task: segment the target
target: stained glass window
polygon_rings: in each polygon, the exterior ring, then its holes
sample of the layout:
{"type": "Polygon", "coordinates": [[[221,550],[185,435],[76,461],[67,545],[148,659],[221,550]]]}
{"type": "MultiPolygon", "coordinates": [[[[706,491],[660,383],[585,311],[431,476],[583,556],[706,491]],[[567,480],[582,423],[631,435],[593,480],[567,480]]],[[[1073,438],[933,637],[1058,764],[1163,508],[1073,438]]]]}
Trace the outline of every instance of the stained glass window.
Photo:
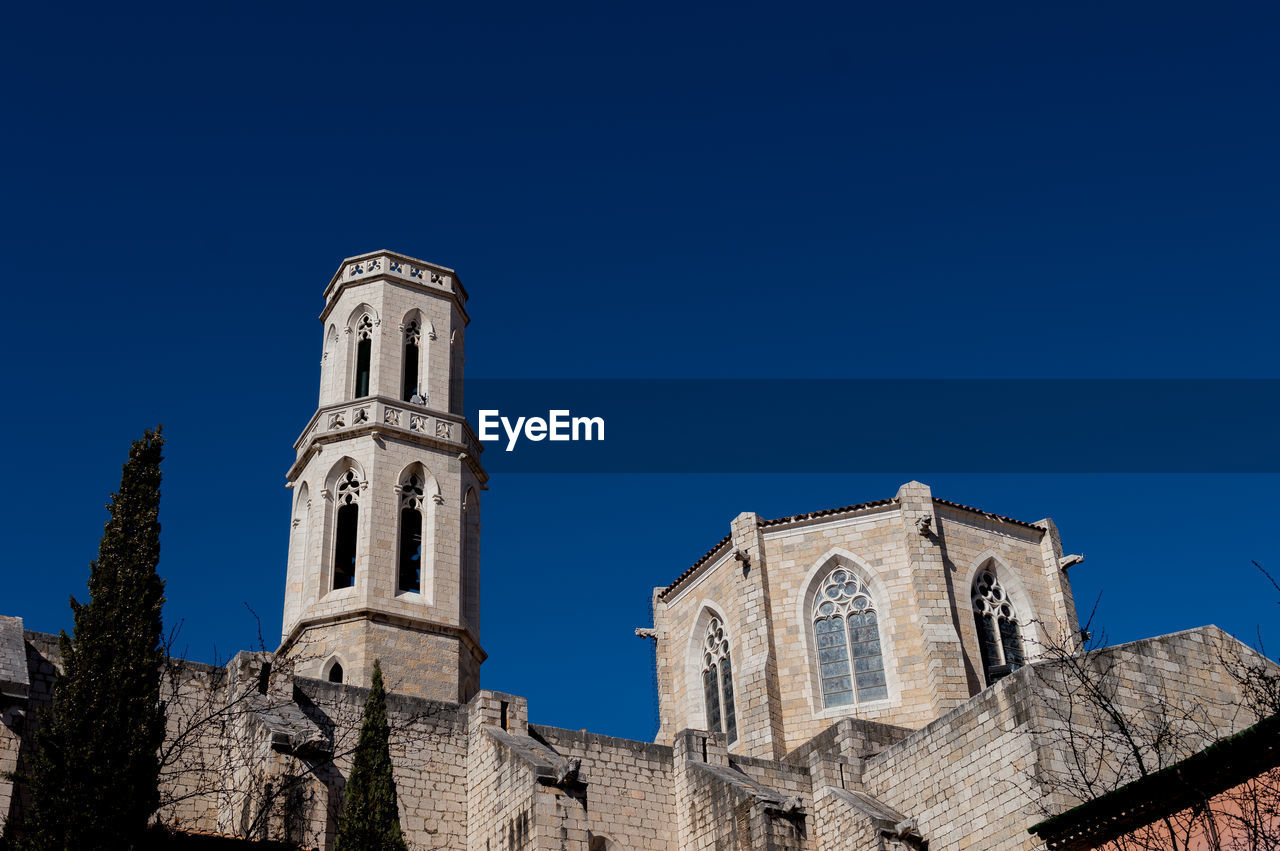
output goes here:
{"type": "Polygon", "coordinates": [[[729,645],[723,624],[718,617],[713,616],[709,622],[703,645],[703,683],[708,729],[726,733],[729,744],[737,740],[736,715],[729,645]]]}
{"type": "Polygon", "coordinates": [[[1020,625],[1013,605],[992,568],[983,568],[975,580],[972,599],[977,630],[986,681],[989,685],[1025,664],[1020,625]]]}
{"type": "Polygon", "coordinates": [[[817,649],[824,707],[835,707],[859,704],[887,698],[888,692],[877,612],[868,588],[850,569],[838,568],[830,574],[822,584],[814,603],[812,616],[817,649]]]}

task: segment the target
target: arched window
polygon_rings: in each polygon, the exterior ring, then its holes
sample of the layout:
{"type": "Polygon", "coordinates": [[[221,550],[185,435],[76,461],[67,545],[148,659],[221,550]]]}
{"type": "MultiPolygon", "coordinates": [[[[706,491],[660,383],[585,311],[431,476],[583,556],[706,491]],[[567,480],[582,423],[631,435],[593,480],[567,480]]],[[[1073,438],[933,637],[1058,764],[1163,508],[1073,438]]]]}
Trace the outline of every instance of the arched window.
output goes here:
{"type": "Polygon", "coordinates": [[[356,324],[357,346],[354,391],[354,397],[359,398],[368,396],[370,391],[371,352],[373,329],[373,323],[369,314],[364,314],[356,324]]]}
{"type": "Polygon", "coordinates": [[[335,528],[333,573],[333,589],[352,587],[355,582],[355,570],[359,508],[358,500],[363,486],[354,470],[347,470],[338,480],[335,490],[335,500],[337,504],[335,528]]]}
{"type": "Polygon", "coordinates": [[[994,568],[987,566],[981,570],[975,580],[972,596],[975,619],[983,663],[986,682],[990,685],[1023,665],[1025,661],[1017,614],[1006,591],[998,580],[994,568]]]}
{"type": "Polygon", "coordinates": [[[398,590],[406,592],[421,592],[423,554],[423,508],[424,478],[416,472],[408,475],[400,484],[400,530],[398,568],[398,590]]]}
{"type": "Polygon", "coordinates": [[[419,321],[415,319],[405,324],[404,335],[403,364],[402,399],[410,402],[415,394],[421,396],[419,392],[419,349],[421,338],[421,327],[419,321]]]}
{"type": "Polygon", "coordinates": [[[463,403],[464,337],[463,331],[460,326],[451,333],[450,370],[448,411],[460,415],[464,413],[463,403]]]}
{"type": "Polygon", "coordinates": [[[342,683],[344,674],[342,666],[337,660],[333,660],[327,675],[327,680],[332,683],[342,683]]]}
{"type": "Polygon", "coordinates": [[[336,382],[340,381],[342,370],[336,366],[338,347],[338,332],[336,326],[330,325],[325,337],[324,351],[322,357],[322,371],[320,404],[324,405],[332,400],[336,382]]]}
{"type": "Polygon", "coordinates": [[[703,681],[707,723],[709,730],[726,733],[729,744],[737,740],[736,715],[729,644],[722,622],[718,617],[713,616],[709,622],[703,645],[703,681]]]}
{"type": "Polygon", "coordinates": [[[478,633],[480,629],[480,581],[481,565],[480,561],[481,513],[480,501],[476,489],[468,487],[463,499],[461,510],[462,535],[460,559],[462,610],[469,626],[478,633]]]}
{"type": "Polygon", "coordinates": [[[888,693],[875,604],[864,582],[849,569],[840,567],[830,573],[822,584],[813,604],[812,618],[818,655],[824,707],[834,707],[858,704],[887,698],[888,693]]]}

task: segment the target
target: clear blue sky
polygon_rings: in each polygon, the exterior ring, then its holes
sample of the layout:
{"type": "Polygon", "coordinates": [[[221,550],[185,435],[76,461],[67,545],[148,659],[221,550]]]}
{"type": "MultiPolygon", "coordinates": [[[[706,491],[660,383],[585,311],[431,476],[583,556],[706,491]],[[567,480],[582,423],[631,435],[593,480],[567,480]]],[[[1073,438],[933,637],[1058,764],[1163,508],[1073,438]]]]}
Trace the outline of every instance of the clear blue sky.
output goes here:
{"type": "MultiPolygon", "coordinates": [[[[1279,10],[1272,4],[679,4],[166,4],[149,7],[11,3],[0,31],[3,113],[0,243],[10,310],[3,435],[10,463],[1,610],[42,631],[71,626],[66,596],[81,593],[129,440],[160,420],[169,438],[162,521],[168,616],[194,659],[224,657],[255,642],[255,608],[269,643],[278,636],[287,532],[290,447],[316,406],[323,288],[342,257],[386,246],[457,268],[472,295],[467,368],[473,377],[1280,377],[1275,340],[1280,207],[1279,10]]],[[[901,482],[919,477],[941,496],[1028,520],[1054,516],[1069,551],[1089,554],[1072,578],[1083,603],[1105,591],[1099,617],[1115,641],[1215,622],[1251,641],[1260,627],[1280,647],[1279,596],[1249,566],[1254,558],[1278,571],[1275,475],[933,475],[901,458],[901,475],[496,475],[484,502],[484,685],[529,696],[533,720],[645,739],[653,733],[652,652],[631,630],[649,623],[648,598],[721,537],[739,510],[776,516],[890,496],[901,482]]],[[[726,420],[741,414],[743,400],[726,400],[726,420]]]]}

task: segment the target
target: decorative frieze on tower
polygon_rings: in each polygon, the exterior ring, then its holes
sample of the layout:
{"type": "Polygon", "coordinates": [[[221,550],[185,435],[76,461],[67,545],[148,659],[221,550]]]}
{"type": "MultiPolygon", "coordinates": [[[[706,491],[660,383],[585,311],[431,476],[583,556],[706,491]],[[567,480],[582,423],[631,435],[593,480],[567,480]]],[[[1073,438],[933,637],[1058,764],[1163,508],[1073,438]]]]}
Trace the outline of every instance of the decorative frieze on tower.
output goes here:
{"type": "Polygon", "coordinates": [[[487,478],[479,462],[481,446],[463,415],[462,380],[466,293],[453,270],[385,250],[346,259],[326,288],[319,406],[295,446],[297,457],[287,476],[294,496],[280,656],[293,660],[297,674],[367,686],[375,659],[380,659],[391,690],[440,700],[465,701],[476,691],[484,653],[479,644],[479,558],[480,496],[487,478]]]}

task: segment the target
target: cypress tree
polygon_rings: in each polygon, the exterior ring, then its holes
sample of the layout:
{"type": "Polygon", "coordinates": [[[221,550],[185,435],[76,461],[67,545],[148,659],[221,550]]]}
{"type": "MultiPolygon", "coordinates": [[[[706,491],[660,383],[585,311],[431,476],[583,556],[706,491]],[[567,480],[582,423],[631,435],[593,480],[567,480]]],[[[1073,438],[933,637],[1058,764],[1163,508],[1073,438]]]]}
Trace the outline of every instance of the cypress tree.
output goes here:
{"type": "Polygon", "coordinates": [[[159,751],[165,732],[165,709],[160,698],[162,668],[166,657],[162,639],[163,582],[156,572],[160,548],[159,506],[163,439],[158,426],[132,445],[117,494],[113,494],[97,560],[91,562],[87,605],[71,599],[74,621],[73,636],[60,635],[62,670],[54,685],[52,707],[43,716],[35,737],[36,752],[28,783],[32,798],[19,847],[48,851],[137,848],[158,804],[159,751]]]}
{"type": "Polygon", "coordinates": [[[398,819],[397,795],[389,749],[389,727],[387,719],[385,690],[379,661],[375,660],[370,691],[364,707],[362,724],[351,773],[347,783],[343,809],[340,815],[335,851],[407,851],[398,819]]]}

